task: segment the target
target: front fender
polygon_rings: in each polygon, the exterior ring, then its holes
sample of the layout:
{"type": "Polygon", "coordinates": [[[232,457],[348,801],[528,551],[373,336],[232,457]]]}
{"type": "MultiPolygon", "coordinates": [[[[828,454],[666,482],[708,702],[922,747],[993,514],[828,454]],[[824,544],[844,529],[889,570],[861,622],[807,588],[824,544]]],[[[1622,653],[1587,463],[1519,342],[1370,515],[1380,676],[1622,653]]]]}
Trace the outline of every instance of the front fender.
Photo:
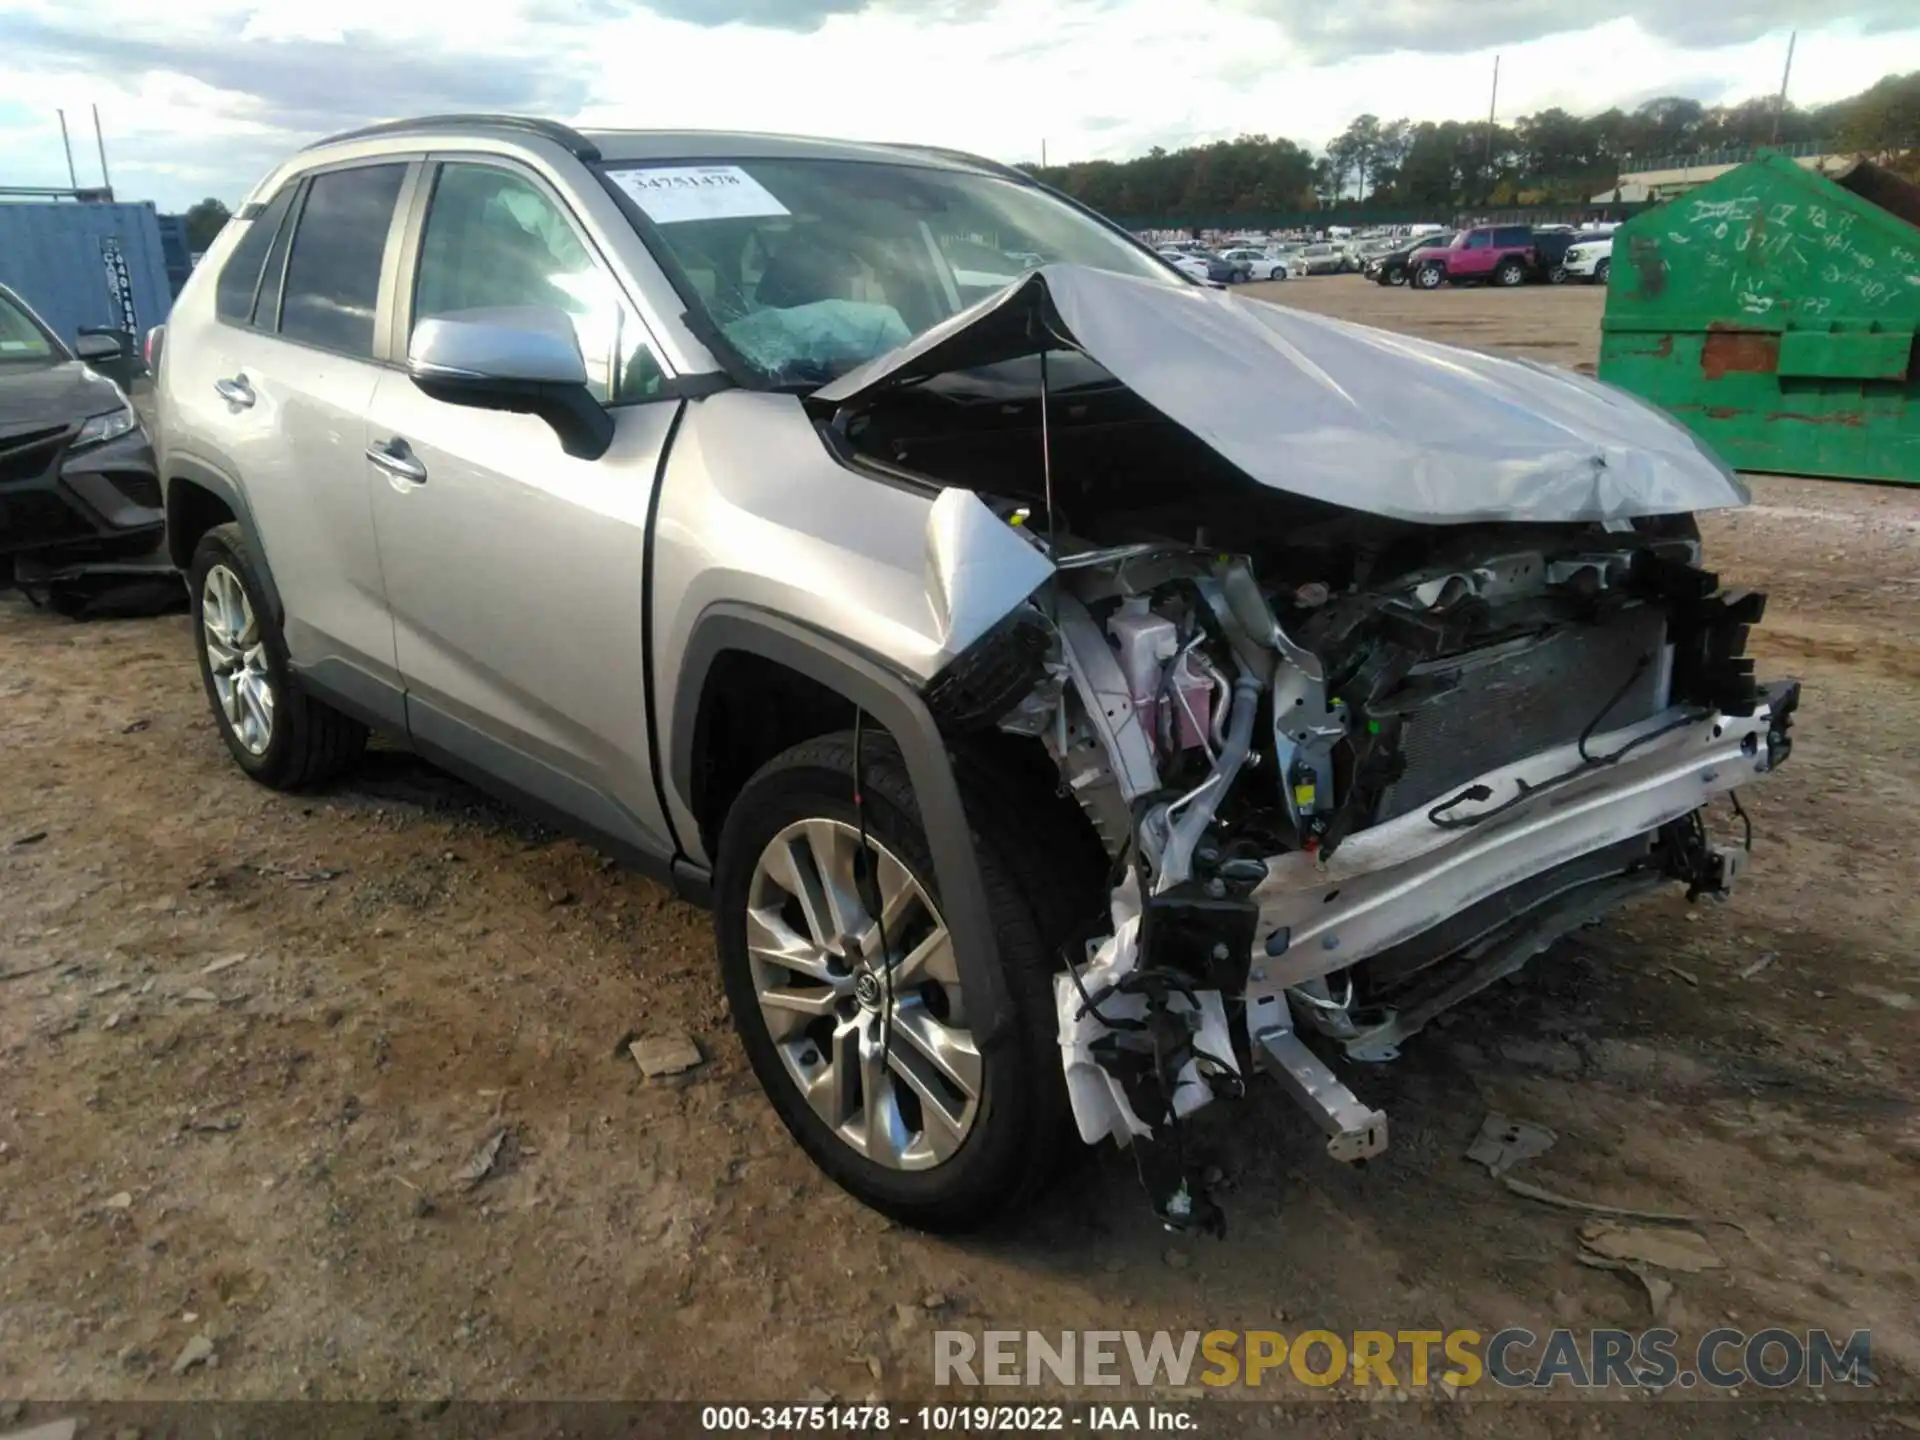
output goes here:
{"type": "Polygon", "coordinates": [[[723,653],[744,652],[778,663],[846,697],[886,730],[900,748],[934,861],[941,906],[954,947],[956,965],[968,996],[970,1026],[983,1048],[1008,1033],[1013,1016],[998,959],[991,916],[970,829],[946,745],[926,705],[907,681],[872,658],[786,617],[732,602],[719,602],[704,610],[696,620],[684,652],[675,693],[668,752],[668,780],[679,802],[691,812],[697,720],[709,670],[723,653]]]}

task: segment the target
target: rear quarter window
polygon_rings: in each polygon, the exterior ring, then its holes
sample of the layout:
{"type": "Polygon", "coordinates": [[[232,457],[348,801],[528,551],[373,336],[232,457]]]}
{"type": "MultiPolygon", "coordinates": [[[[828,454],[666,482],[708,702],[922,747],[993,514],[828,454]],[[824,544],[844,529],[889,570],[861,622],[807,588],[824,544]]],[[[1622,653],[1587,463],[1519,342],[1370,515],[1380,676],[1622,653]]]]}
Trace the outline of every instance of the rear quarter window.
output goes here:
{"type": "Polygon", "coordinates": [[[216,314],[220,320],[242,325],[251,323],[264,263],[293,199],[297,185],[290,183],[281,189],[261,212],[250,222],[222,268],[216,290],[216,314]]]}

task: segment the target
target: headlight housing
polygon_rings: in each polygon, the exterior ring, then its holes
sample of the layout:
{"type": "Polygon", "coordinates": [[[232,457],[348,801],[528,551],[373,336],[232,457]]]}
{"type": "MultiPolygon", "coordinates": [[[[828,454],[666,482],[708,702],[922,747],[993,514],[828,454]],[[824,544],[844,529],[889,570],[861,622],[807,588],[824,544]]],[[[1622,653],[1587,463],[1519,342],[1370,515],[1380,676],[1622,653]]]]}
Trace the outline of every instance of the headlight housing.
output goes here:
{"type": "Polygon", "coordinates": [[[93,446],[118,438],[137,429],[139,424],[138,418],[130,404],[122,404],[118,409],[88,417],[68,449],[75,450],[93,446]]]}

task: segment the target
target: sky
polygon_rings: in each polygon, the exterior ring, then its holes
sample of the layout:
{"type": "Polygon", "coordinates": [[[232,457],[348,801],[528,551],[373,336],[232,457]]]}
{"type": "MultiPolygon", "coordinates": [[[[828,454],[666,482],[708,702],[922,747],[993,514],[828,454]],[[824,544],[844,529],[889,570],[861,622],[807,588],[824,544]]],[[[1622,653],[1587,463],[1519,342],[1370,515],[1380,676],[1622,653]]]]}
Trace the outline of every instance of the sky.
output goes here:
{"type": "Polygon", "coordinates": [[[56,110],[65,107],[81,185],[99,182],[90,106],[99,105],[115,192],[177,211],[205,195],[236,205],[277,161],[311,139],[391,116],[483,110],[542,114],[584,125],[752,129],[953,146],[1014,162],[1116,158],[1250,132],[1286,136],[1317,150],[1359,113],[1437,120],[1485,115],[1494,56],[1500,55],[1499,114],[1505,119],[1554,105],[1584,113],[1671,93],[1719,103],[1777,90],[1791,27],[1800,26],[1790,95],[1807,106],[1851,95],[1884,74],[1920,68],[1920,4],[1913,0],[1400,0],[554,0],[274,0],[0,0],[0,186],[67,183],[56,110]]]}

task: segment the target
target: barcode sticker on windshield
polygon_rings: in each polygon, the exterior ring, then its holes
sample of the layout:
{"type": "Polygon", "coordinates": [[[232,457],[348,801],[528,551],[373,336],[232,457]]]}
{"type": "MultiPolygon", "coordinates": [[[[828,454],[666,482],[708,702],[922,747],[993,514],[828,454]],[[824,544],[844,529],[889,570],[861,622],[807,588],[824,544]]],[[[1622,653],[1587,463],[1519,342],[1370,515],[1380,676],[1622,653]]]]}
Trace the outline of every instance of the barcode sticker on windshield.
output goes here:
{"type": "Polygon", "coordinates": [[[736,165],[611,170],[609,175],[657,225],[715,219],[784,216],[790,213],[766,188],[736,165]]]}

